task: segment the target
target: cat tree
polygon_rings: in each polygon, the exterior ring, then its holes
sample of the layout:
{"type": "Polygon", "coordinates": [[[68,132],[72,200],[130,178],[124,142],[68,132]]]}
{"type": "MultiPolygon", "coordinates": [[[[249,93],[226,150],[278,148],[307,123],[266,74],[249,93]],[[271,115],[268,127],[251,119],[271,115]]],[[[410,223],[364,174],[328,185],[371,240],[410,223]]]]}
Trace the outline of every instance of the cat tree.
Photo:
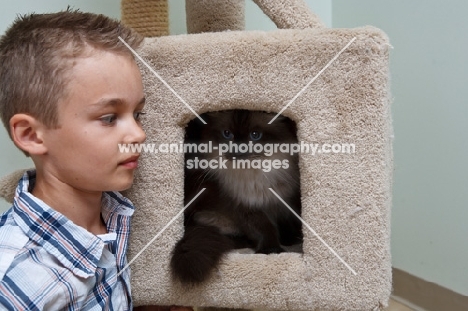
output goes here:
{"type": "MultiPolygon", "coordinates": [[[[139,54],[198,114],[208,111],[232,109],[244,109],[279,112],[348,44],[352,42],[304,91],[283,113],[297,123],[299,141],[319,143],[354,143],[355,154],[300,154],[302,217],[330,248],[304,226],[303,254],[289,253],[271,255],[230,253],[213,277],[202,286],[188,289],[173,281],[168,268],[172,248],[183,232],[183,218],[179,218],[146,249],[133,264],[133,293],[137,304],[153,303],[286,310],[377,310],[386,305],[391,291],[391,269],[389,245],[392,162],[388,59],[389,43],[385,34],[373,27],[350,29],[326,29],[302,0],[254,0],[281,30],[268,32],[256,31],[243,31],[244,1],[224,0],[186,0],[188,35],[153,37],[147,39],[139,54]],[[334,250],[349,267],[345,266],[330,250],[334,250]]],[[[183,154],[145,154],[134,185],[127,194],[138,208],[135,214],[129,259],[145,246],[183,207],[183,154]]],[[[147,100],[147,142],[176,143],[183,141],[184,127],[195,115],[142,64],[147,100]]]]}
{"type": "MultiPolygon", "coordinates": [[[[281,29],[269,32],[243,30],[244,2],[236,0],[186,0],[188,35],[160,36],[167,33],[167,2],[154,0],[122,0],[123,20],[147,36],[139,54],[196,113],[219,110],[244,109],[278,112],[290,104],[283,114],[298,123],[298,141],[321,144],[355,144],[355,153],[301,153],[299,157],[302,207],[302,217],[314,232],[304,226],[303,253],[261,254],[230,253],[213,276],[201,286],[188,288],[172,280],[169,268],[171,251],[183,233],[183,220],[180,216],[132,262],[132,292],[136,306],[145,304],[207,306],[253,309],[290,310],[380,310],[387,305],[391,289],[390,234],[391,183],[392,177],[392,129],[390,107],[388,56],[390,46],[386,35],[378,29],[371,27],[351,29],[326,29],[302,0],[253,0],[281,29]],[[138,19],[139,11],[150,17],[138,19]]],[[[134,186],[125,194],[136,204],[128,260],[132,259],[183,209],[184,193],[184,155],[179,153],[148,153],[142,155],[134,186]]],[[[148,143],[179,143],[183,141],[185,125],[196,116],[145,66],[141,64],[147,98],[145,127],[148,143]]],[[[4,194],[14,188],[11,181],[2,187],[4,194]]]]}

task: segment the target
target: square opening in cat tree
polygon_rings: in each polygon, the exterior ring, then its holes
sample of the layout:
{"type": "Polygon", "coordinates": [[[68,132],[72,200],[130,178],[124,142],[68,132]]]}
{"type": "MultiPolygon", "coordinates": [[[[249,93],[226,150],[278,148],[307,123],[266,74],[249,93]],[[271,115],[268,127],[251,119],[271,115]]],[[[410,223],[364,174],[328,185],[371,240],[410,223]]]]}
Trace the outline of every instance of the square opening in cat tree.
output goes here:
{"type": "Polygon", "coordinates": [[[263,254],[280,253],[291,251],[301,252],[302,244],[300,186],[298,159],[300,148],[297,138],[297,127],[295,122],[286,117],[261,111],[239,110],[224,110],[205,113],[187,123],[184,143],[176,148],[182,149],[185,155],[184,214],[184,235],[174,248],[171,263],[174,278],[188,285],[199,284],[208,279],[211,273],[218,268],[218,264],[228,252],[257,253],[263,254]]]}
{"type": "MultiPolygon", "coordinates": [[[[380,30],[370,27],[351,30],[326,29],[280,30],[273,32],[227,32],[222,35],[209,33],[193,35],[146,39],[140,54],[197,114],[213,111],[240,109],[279,113],[351,39],[357,38],[327,69],[281,113],[297,123],[297,141],[330,147],[331,152],[299,153],[302,218],[311,228],[303,229],[303,252],[272,254],[228,254],[210,278],[200,286],[187,289],[173,280],[170,270],[171,252],[184,233],[183,217],[177,218],[133,263],[132,285],[136,304],[185,305],[288,310],[336,309],[351,310],[369,310],[387,300],[391,289],[391,272],[389,242],[389,212],[391,200],[391,128],[388,89],[388,39],[380,30]],[[355,153],[332,152],[334,145],[354,144],[355,153]]],[[[132,258],[167,225],[184,207],[184,154],[154,153],[142,155],[134,186],[126,193],[136,206],[128,257],[132,258]]],[[[178,143],[184,140],[185,126],[195,115],[178,98],[142,66],[144,84],[147,97],[146,122],[147,143],[178,143]]]]}

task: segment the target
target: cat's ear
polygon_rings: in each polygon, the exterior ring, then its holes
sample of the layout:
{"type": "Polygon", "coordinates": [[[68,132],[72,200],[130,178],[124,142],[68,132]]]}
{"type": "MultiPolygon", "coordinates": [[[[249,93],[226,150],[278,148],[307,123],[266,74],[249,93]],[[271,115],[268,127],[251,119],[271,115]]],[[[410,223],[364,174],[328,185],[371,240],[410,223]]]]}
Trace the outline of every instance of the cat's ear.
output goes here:
{"type": "MultiPolygon", "coordinates": [[[[185,139],[189,141],[192,140],[196,140],[200,139],[200,137],[204,124],[198,117],[195,117],[195,118],[188,122],[186,127],[185,130],[185,139]]],[[[209,124],[208,117],[207,119],[206,113],[204,113],[199,115],[207,124],[209,124]]]]}
{"type": "Polygon", "coordinates": [[[204,120],[207,124],[209,124],[213,117],[216,112],[206,112],[201,115],[204,120]]]}
{"type": "Polygon", "coordinates": [[[212,120],[213,116],[213,112],[207,112],[200,114],[200,118],[199,118],[196,118],[198,126],[209,125],[212,120]],[[203,121],[202,121],[199,119],[203,119],[203,121]]]}
{"type": "Polygon", "coordinates": [[[296,134],[297,132],[297,127],[296,122],[285,116],[281,115],[272,123],[278,122],[278,124],[282,124],[288,128],[290,132],[296,134]]]}

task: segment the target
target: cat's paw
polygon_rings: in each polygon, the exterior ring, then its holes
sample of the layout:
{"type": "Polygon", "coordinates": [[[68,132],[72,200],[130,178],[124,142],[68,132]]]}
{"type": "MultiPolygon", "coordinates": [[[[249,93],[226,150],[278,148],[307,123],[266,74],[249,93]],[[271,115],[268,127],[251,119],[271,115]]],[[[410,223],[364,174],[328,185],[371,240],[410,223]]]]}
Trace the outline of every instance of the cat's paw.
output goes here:
{"type": "Polygon", "coordinates": [[[279,246],[272,246],[268,247],[262,247],[257,250],[256,253],[266,254],[279,253],[286,252],[284,251],[286,250],[279,246]]]}
{"type": "Polygon", "coordinates": [[[303,241],[302,234],[292,235],[293,234],[289,235],[285,234],[280,237],[280,244],[284,246],[290,246],[302,243],[303,241]]]}

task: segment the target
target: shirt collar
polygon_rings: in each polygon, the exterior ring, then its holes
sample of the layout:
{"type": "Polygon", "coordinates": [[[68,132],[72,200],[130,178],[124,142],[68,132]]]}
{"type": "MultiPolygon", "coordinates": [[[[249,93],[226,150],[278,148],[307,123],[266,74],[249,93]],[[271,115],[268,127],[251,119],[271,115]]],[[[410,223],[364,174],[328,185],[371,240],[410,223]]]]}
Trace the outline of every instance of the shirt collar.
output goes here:
{"type": "MultiPolygon", "coordinates": [[[[82,277],[93,276],[105,245],[105,241],[81,227],[77,225],[60,213],[54,210],[41,200],[33,196],[30,191],[35,182],[36,173],[33,169],[24,174],[17,187],[13,204],[13,214],[15,221],[18,225],[29,238],[59,260],[62,264],[76,275],[82,277]]],[[[117,192],[107,192],[103,194],[102,207],[102,214],[104,221],[108,224],[111,217],[116,214],[129,218],[133,213],[133,204],[117,192]]],[[[123,228],[116,228],[115,224],[107,228],[109,232],[118,232],[123,228]]]]}

